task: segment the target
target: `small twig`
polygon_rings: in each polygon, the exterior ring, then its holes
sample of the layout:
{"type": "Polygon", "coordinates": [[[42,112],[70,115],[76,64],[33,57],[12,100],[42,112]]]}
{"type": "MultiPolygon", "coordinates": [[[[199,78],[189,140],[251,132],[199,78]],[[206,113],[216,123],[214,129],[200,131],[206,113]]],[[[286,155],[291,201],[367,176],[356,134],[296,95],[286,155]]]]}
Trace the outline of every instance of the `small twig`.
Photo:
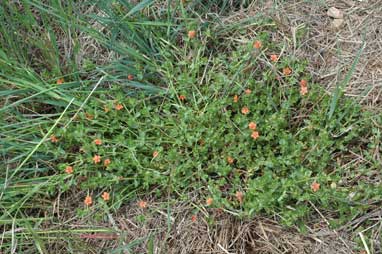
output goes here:
{"type": "Polygon", "coordinates": [[[217,245],[223,252],[227,254],[232,254],[226,250],[219,242],[217,245]]]}
{"type": "Polygon", "coordinates": [[[360,232],[358,233],[364,246],[367,253],[368,254],[370,254],[370,250],[369,249],[362,233],[363,232],[360,232]]]}
{"type": "Polygon", "coordinates": [[[156,212],[162,215],[171,220],[172,223],[176,222],[175,221],[175,219],[171,216],[168,214],[167,214],[160,210],[156,210],[156,212]]]}

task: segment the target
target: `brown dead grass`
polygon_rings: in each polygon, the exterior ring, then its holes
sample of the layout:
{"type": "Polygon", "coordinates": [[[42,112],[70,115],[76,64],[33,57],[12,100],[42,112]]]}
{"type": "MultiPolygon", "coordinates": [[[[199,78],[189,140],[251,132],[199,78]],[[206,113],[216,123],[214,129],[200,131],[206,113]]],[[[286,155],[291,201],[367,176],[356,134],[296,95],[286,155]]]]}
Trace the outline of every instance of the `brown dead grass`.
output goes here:
{"type": "MultiPolygon", "coordinates": [[[[136,202],[127,204],[115,213],[108,215],[107,219],[100,222],[96,220],[94,215],[102,208],[91,207],[92,215],[79,220],[72,211],[61,212],[59,225],[72,230],[84,228],[110,228],[114,233],[101,233],[72,235],[70,240],[73,244],[71,249],[76,253],[105,253],[109,251],[128,246],[123,253],[161,253],[178,254],[221,253],[338,253],[355,253],[355,245],[346,227],[337,232],[328,228],[326,219],[319,216],[307,223],[308,233],[300,233],[297,228],[286,228],[278,223],[277,219],[258,216],[250,220],[246,219],[242,220],[219,209],[205,207],[201,204],[195,203],[198,199],[193,197],[190,202],[179,202],[175,204],[170,201],[146,198],[149,207],[140,209],[136,202]],[[196,215],[196,220],[192,220],[192,215],[196,215]],[[145,218],[143,222],[139,220],[141,216],[145,218]]],[[[49,249],[58,253],[67,253],[67,247],[64,242],[53,241],[49,249]]],[[[77,206],[82,200],[73,200],[72,196],[61,203],[62,208],[77,206]]]]}
{"type": "Polygon", "coordinates": [[[342,0],[340,1],[290,1],[290,4],[281,4],[276,8],[267,8],[268,13],[276,20],[283,24],[283,32],[290,42],[289,46],[296,57],[309,59],[309,69],[315,80],[326,87],[329,91],[344,79],[345,74],[350,70],[358,52],[364,43],[366,43],[358,64],[346,89],[346,95],[353,97],[366,105],[378,109],[382,101],[382,7],[382,0],[359,1],[355,0],[342,0]],[[331,26],[333,19],[326,15],[328,7],[336,7],[344,13],[344,22],[341,28],[335,29],[331,26]],[[304,26],[308,28],[308,33],[303,37],[299,47],[294,45],[293,40],[296,31],[299,26],[304,26]]]}

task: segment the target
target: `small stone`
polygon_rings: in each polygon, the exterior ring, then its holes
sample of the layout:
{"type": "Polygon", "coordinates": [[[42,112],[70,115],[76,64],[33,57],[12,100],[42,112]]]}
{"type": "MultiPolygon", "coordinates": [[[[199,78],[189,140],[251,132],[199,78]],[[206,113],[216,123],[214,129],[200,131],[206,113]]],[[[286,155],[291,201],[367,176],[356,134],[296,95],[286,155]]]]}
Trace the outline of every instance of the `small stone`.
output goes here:
{"type": "Polygon", "coordinates": [[[334,7],[332,7],[328,9],[327,14],[330,17],[337,19],[343,19],[343,12],[340,10],[334,7]]]}
{"type": "Polygon", "coordinates": [[[332,27],[335,29],[339,29],[342,25],[344,21],[344,19],[334,19],[332,22],[332,27]]]}

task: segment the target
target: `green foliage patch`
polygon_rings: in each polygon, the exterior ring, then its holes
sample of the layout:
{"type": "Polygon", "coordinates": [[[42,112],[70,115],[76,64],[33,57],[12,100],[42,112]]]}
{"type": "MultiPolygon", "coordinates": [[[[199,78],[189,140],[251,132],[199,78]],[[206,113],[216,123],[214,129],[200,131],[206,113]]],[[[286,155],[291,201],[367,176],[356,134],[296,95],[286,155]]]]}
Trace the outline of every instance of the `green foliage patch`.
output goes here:
{"type": "MultiPolygon", "coordinates": [[[[61,186],[63,191],[75,186],[92,191],[96,197],[106,190],[118,198],[120,190],[142,193],[155,189],[158,196],[170,192],[174,198],[185,197],[188,192],[197,190],[202,196],[214,198],[211,207],[221,207],[241,216],[251,216],[258,213],[277,214],[289,225],[307,217],[313,210],[311,204],[319,205],[322,209],[335,210],[341,219],[357,214],[368,208],[365,198],[379,200],[381,188],[360,181],[355,185],[349,185],[341,180],[346,172],[359,169],[356,167],[343,167],[355,153],[372,154],[378,142],[372,134],[379,129],[375,124],[380,118],[362,110],[360,106],[347,99],[343,99],[330,121],[327,116],[331,100],[318,85],[309,84],[309,92],[305,95],[300,94],[300,80],[306,78],[304,63],[289,59],[281,59],[278,63],[252,68],[262,63],[252,58],[257,50],[244,46],[236,51],[215,57],[211,69],[207,59],[200,57],[196,66],[191,59],[174,68],[172,73],[174,86],[167,93],[153,97],[141,92],[136,96],[127,96],[118,85],[112,86],[108,94],[116,95],[112,98],[105,94],[91,100],[88,111],[81,113],[69,127],[56,132],[59,143],[46,143],[45,150],[55,158],[63,175],[67,166],[74,167],[74,173],[64,179],[61,186]],[[192,73],[203,73],[206,81],[198,84],[198,76],[193,77],[192,73]],[[282,75],[283,68],[288,67],[293,71],[291,75],[282,75]],[[245,196],[242,202],[236,197],[238,191],[245,196]],[[256,123],[256,130],[252,130],[248,126],[250,122],[256,123]],[[92,161],[95,155],[102,157],[99,163],[92,161]],[[317,182],[321,187],[317,191],[311,186],[317,182]],[[251,136],[254,131],[258,131],[259,137],[255,139],[251,136]],[[95,139],[102,140],[101,146],[94,143],[95,139]],[[110,160],[110,165],[103,165],[106,159],[110,160]],[[243,112],[244,107],[249,108],[249,113],[243,112]],[[122,105],[123,109],[117,110],[117,105],[122,105]],[[241,70],[251,68],[249,72],[241,70]]],[[[372,163],[371,168],[379,166],[372,163]]]]}

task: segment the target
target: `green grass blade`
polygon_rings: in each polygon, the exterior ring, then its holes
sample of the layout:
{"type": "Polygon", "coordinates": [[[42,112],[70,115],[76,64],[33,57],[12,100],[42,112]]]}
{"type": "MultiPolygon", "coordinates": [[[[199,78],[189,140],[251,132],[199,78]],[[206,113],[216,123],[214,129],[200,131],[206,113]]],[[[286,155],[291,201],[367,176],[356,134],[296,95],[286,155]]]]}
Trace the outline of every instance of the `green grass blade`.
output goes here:
{"type": "Polygon", "coordinates": [[[366,44],[365,40],[361,47],[358,51],[350,70],[347,73],[344,80],[341,82],[337,84],[336,88],[331,100],[330,107],[328,114],[329,121],[332,117],[337,106],[343,90],[347,85],[349,82],[353,74],[361,56],[366,44]]]}
{"type": "Polygon", "coordinates": [[[126,14],[124,18],[129,17],[127,16],[131,16],[143,9],[147,7],[155,1],[152,0],[145,0],[141,2],[135,6],[126,14]]]}

